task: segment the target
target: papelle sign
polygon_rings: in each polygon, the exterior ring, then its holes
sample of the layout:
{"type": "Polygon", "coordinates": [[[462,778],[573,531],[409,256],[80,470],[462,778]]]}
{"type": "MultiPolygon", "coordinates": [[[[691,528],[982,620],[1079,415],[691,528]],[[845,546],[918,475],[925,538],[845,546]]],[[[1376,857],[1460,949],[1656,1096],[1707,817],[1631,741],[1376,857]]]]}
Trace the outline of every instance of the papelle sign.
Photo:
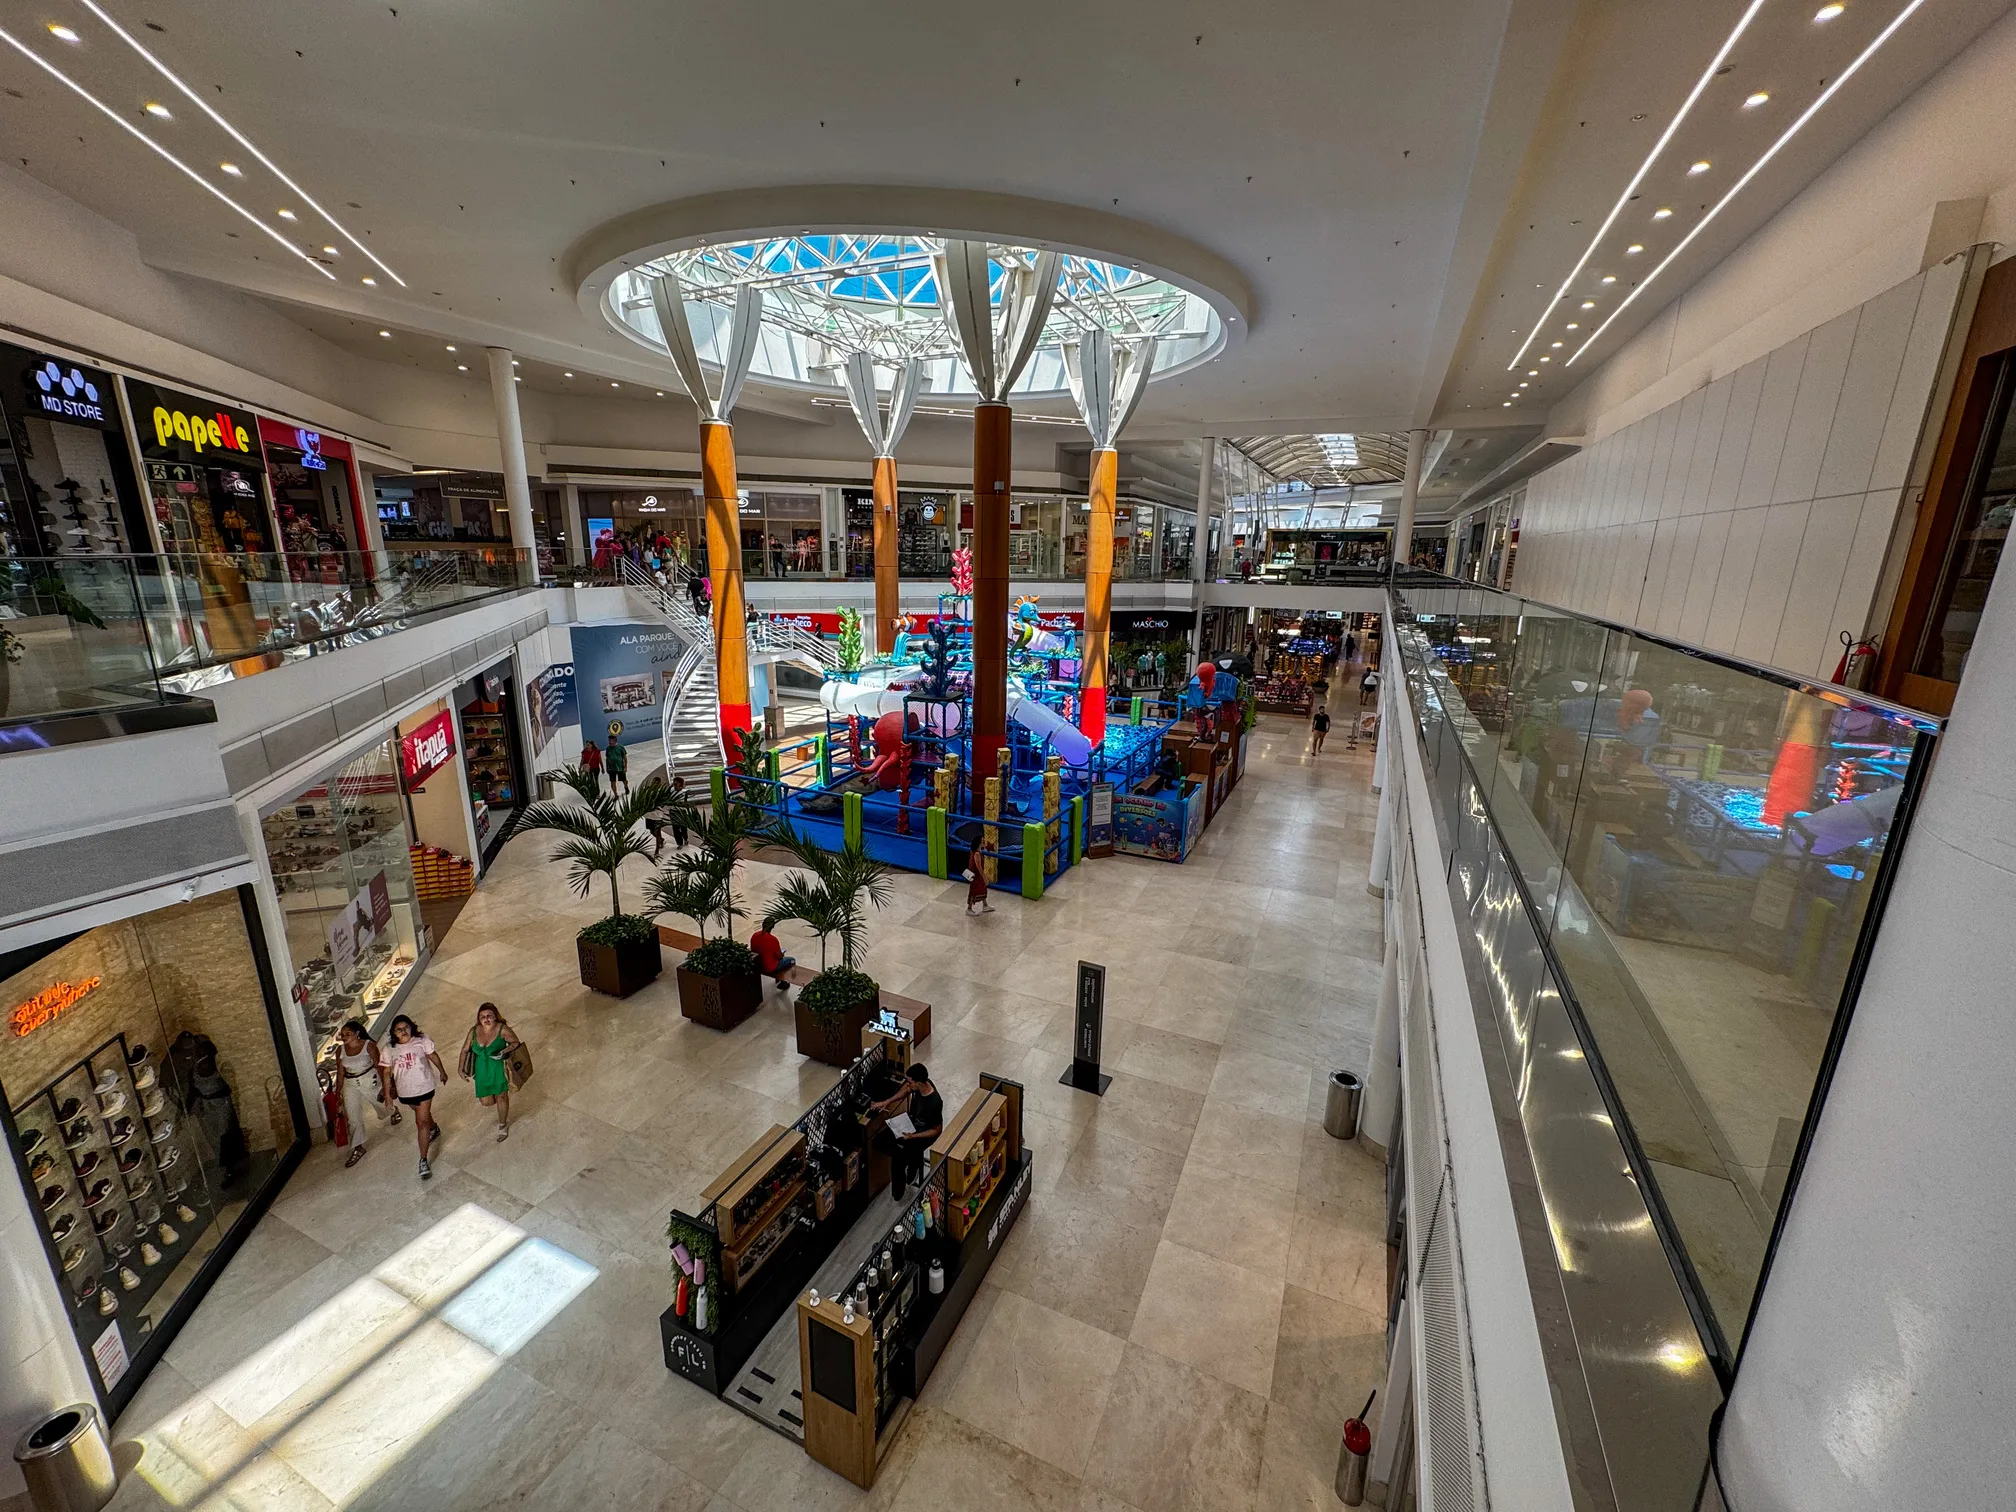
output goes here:
{"type": "Polygon", "coordinates": [[[142,382],[128,380],[128,390],[143,452],[150,458],[212,464],[224,460],[234,466],[263,471],[266,463],[260,446],[258,421],[252,414],[142,382]]]}
{"type": "Polygon", "coordinates": [[[452,716],[446,709],[399,740],[401,767],[409,790],[417,787],[452,760],[455,753],[452,716]]]}

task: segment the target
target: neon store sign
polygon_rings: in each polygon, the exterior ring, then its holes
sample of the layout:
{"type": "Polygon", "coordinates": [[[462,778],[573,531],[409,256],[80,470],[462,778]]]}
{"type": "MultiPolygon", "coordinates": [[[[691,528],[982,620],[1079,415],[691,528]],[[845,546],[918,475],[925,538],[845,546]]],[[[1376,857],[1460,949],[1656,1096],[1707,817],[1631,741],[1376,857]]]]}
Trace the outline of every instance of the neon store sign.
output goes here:
{"type": "Polygon", "coordinates": [[[206,417],[156,404],[152,412],[152,419],[158,447],[165,450],[176,440],[187,443],[200,455],[206,447],[228,449],[243,453],[251,452],[251,437],[243,426],[236,425],[229,413],[224,411],[206,417]]]}
{"type": "Polygon", "coordinates": [[[8,1016],[8,1027],[14,1038],[23,1037],[46,1025],[75,1006],[102,984],[102,977],[92,976],[77,982],[60,981],[37,993],[14,1008],[8,1016]]]}

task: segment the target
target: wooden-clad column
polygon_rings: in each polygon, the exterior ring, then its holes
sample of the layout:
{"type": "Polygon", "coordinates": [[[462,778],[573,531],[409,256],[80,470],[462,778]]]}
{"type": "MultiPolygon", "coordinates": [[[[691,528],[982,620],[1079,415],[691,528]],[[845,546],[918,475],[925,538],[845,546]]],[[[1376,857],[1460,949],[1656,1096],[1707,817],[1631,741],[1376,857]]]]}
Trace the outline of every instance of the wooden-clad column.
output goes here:
{"type": "Polygon", "coordinates": [[[1086,569],[1086,599],[1082,689],[1079,727],[1097,752],[1105,732],[1109,670],[1112,581],[1117,480],[1117,450],[1102,447],[1091,452],[1089,500],[1090,514],[1086,569]]]}
{"type": "Polygon", "coordinates": [[[732,425],[722,421],[701,421],[702,477],[707,529],[708,566],[712,596],[712,622],[716,646],[719,717],[724,749],[731,757],[736,748],[735,732],[751,728],[743,575],[740,554],[737,477],[732,425]]]}
{"type": "Polygon", "coordinates": [[[1005,747],[1008,595],[1008,570],[1012,451],[1012,409],[1003,403],[980,403],[974,410],[973,654],[972,687],[973,733],[970,778],[976,803],[984,802],[985,780],[997,772],[997,753],[1005,747]]]}
{"type": "Polygon", "coordinates": [[[878,455],[874,460],[872,480],[873,496],[873,551],[875,582],[875,650],[884,655],[892,654],[895,648],[896,622],[900,612],[898,565],[897,467],[895,457],[878,455]]]}

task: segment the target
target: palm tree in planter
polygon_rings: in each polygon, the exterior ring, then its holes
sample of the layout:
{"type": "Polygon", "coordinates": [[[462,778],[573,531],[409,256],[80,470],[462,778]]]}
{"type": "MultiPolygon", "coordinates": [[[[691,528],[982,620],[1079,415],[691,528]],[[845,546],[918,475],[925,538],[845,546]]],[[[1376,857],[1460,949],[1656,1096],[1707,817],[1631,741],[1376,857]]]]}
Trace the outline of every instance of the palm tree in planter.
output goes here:
{"type": "Polygon", "coordinates": [[[748,944],[734,940],[734,920],[745,915],[734,886],[741,845],[763,834],[766,821],[760,811],[732,800],[716,807],[704,824],[695,824],[697,847],[680,853],[646,884],[646,902],[652,913],[692,919],[703,942],[686,956],[675,972],[682,1015],[716,1030],[731,1030],[755,1012],[762,1002],[760,962],[748,944]],[[708,925],[719,920],[722,934],[708,939],[708,925]]]}
{"type": "Polygon", "coordinates": [[[619,886],[619,869],[629,858],[650,856],[654,844],[644,822],[662,815],[672,822],[698,825],[691,802],[654,777],[623,797],[602,793],[598,775],[570,765],[557,778],[580,801],[552,801],[533,804],[519,817],[518,830],[548,830],[565,837],[548,859],[567,862],[569,886],[578,897],[588,897],[598,877],[607,877],[612,914],[580,931],[577,938],[581,982],[593,990],[625,998],[661,974],[662,958],[653,917],[624,913],[619,886]]]}
{"type": "Polygon", "coordinates": [[[879,1009],[879,984],[856,966],[865,947],[868,907],[885,907],[893,895],[889,880],[893,868],[871,857],[859,843],[850,844],[836,853],[823,848],[787,825],[776,826],[765,838],[790,852],[802,870],[789,875],[779,884],[768,911],[774,918],[798,920],[820,939],[821,972],[800,991],[795,1007],[797,1045],[801,1055],[845,1068],[861,1053],[861,1028],[879,1009]],[[838,937],[842,961],[829,965],[829,941],[838,937]]]}

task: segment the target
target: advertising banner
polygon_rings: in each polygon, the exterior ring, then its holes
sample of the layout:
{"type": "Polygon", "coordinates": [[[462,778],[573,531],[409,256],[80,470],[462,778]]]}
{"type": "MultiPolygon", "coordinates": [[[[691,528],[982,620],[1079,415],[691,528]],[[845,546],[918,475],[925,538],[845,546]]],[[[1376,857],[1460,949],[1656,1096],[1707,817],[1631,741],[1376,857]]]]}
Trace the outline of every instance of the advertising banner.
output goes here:
{"type": "Polygon", "coordinates": [[[659,740],[664,693],[687,647],[671,630],[635,623],[572,626],[573,678],[583,740],[603,745],[613,732],[625,746],[659,740]]]}
{"type": "Polygon", "coordinates": [[[531,727],[533,752],[535,759],[563,728],[576,724],[579,718],[574,665],[570,662],[551,665],[533,677],[528,687],[528,716],[531,727]]]}
{"type": "Polygon", "coordinates": [[[126,385],[142,453],[152,460],[219,466],[262,472],[266,471],[257,418],[250,412],[130,378],[126,385]]]}
{"type": "Polygon", "coordinates": [[[451,761],[455,753],[453,716],[450,711],[445,710],[398,740],[401,768],[409,791],[417,789],[433,774],[451,761]]]}
{"type": "Polygon", "coordinates": [[[36,351],[0,342],[0,371],[8,381],[0,394],[9,410],[23,418],[33,417],[115,431],[121,428],[112,376],[106,371],[36,351]]]}

